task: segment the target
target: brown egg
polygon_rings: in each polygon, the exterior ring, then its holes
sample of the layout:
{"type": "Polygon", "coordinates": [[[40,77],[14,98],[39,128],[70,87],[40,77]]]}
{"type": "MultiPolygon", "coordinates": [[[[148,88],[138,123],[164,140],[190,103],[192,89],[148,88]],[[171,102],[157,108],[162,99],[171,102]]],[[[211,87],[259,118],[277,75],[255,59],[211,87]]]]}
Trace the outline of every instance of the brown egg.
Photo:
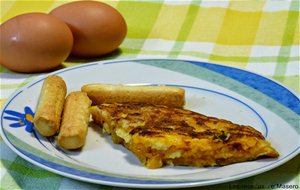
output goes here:
{"type": "Polygon", "coordinates": [[[74,43],[72,51],[72,54],[77,56],[86,57],[100,56],[109,53],[118,48],[118,47],[122,42],[126,35],[127,29],[126,23],[124,19],[120,13],[115,9],[109,5],[100,2],[92,1],[77,1],[75,2],[68,3],[54,9],[49,13],[63,20],[70,28],[73,34],[74,38],[74,43]]]}
{"type": "Polygon", "coordinates": [[[1,64],[14,71],[28,73],[46,71],[59,65],[67,58],[71,51],[73,43],[73,37],[71,31],[65,23],[52,15],[41,13],[27,13],[15,17],[7,21],[0,26],[1,35],[0,40],[1,47],[0,48],[2,56],[1,57],[1,64]]]}

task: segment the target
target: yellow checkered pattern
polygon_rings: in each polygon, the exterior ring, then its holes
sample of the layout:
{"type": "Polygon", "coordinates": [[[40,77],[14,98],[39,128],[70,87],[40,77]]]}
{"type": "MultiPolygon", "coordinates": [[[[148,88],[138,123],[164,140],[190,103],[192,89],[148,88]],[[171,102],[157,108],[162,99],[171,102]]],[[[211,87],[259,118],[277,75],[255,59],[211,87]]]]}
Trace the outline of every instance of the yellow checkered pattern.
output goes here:
{"type": "MultiPolygon", "coordinates": [[[[126,20],[128,27],[128,32],[126,38],[120,47],[119,53],[110,54],[105,57],[89,59],[84,59],[73,57],[62,64],[66,67],[71,67],[86,62],[110,59],[145,58],[172,58],[198,60],[227,65],[244,69],[272,78],[284,84],[300,95],[299,74],[299,43],[299,0],[282,1],[278,0],[212,0],[193,0],[181,1],[175,0],[135,1],[115,0],[113,1],[103,1],[119,10],[126,20]]],[[[21,189],[25,187],[29,189],[89,189],[111,189],[108,187],[100,186],[80,182],[59,176],[41,169],[25,161],[11,152],[0,139],[1,147],[1,170],[5,172],[1,176],[1,189],[21,189]]],[[[2,23],[17,15],[30,12],[48,12],[54,8],[71,0],[42,0],[38,1],[18,0],[0,0],[0,22],[2,23]]],[[[35,79],[40,74],[32,75],[26,75],[15,73],[0,65],[1,85],[0,105],[18,88],[35,79]]],[[[293,176],[298,176],[293,179],[286,178],[287,183],[295,183],[299,185],[299,167],[287,164],[272,172],[232,183],[239,186],[229,186],[238,187],[249,184],[263,184],[282,170],[286,170],[293,176]]],[[[228,188],[228,184],[213,187],[208,189],[221,189],[228,188]]],[[[291,163],[299,163],[299,155],[296,161],[291,163]]]]}

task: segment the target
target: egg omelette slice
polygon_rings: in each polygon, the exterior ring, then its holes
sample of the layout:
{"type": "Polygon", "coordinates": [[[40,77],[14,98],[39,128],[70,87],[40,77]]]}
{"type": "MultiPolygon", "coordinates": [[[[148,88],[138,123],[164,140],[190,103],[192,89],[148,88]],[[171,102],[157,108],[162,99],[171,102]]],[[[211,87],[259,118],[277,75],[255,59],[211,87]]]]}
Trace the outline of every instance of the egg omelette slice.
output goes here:
{"type": "Polygon", "coordinates": [[[265,139],[263,135],[252,127],[239,125],[226,120],[206,116],[189,110],[156,105],[128,104],[121,104],[115,103],[113,104],[103,104],[91,107],[91,112],[94,122],[102,126],[104,131],[111,135],[114,143],[121,144],[134,153],[146,168],[159,168],[165,165],[176,165],[202,167],[209,166],[220,166],[240,162],[258,159],[264,157],[269,157],[274,158],[279,156],[278,152],[265,139]]]}

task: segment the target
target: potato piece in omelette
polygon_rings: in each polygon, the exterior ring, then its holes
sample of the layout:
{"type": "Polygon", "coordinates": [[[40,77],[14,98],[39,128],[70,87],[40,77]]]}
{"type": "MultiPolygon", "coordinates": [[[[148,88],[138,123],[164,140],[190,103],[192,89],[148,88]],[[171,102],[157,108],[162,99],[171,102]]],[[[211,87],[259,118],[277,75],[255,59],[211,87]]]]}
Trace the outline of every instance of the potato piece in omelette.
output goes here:
{"type": "Polygon", "coordinates": [[[263,135],[252,127],[238,125],[226,120],[206,116],[189,110],[156,105],[130,104],[121,104],[115,103],[113,104],[102,104],[91,108],[91,112],[94,122],[101,125],[106,133],[111,134],[114,143],[122,144],[136,155],[143,164],[148,168],[159,168],[165,165],[177,165],[201,167],[210,166],[218,166],[257,159],[263,157],[270,157],[274,158],[279,156],[278,152],[265,139],[263,135]]]}

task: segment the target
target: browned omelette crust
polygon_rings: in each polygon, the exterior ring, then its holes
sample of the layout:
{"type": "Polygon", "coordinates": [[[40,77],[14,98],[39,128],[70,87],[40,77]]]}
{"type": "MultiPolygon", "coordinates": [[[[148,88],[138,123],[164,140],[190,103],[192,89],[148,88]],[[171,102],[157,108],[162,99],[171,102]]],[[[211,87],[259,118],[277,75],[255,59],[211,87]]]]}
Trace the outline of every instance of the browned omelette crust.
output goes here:
{"type": "Polygon", "coordinates": [[[160,106],[133,104],[102,104],[97,107],[93,107],[91,111],[94,121],[99,124],[103,125],[104,130],[112,136],[114,142],[122,144],[135,154],[147,168],[158,168],[164,165],[183,165],[200,167],[205,166],[225,165],[233,163],[256,159],[260,157],[278,157],[279,155],[275,149],[271,147],[270,143],[265,140],[263,135],[252,127],[238,125],[226,120],[210,117],[191,111],[183,109],[160,106]]]}

